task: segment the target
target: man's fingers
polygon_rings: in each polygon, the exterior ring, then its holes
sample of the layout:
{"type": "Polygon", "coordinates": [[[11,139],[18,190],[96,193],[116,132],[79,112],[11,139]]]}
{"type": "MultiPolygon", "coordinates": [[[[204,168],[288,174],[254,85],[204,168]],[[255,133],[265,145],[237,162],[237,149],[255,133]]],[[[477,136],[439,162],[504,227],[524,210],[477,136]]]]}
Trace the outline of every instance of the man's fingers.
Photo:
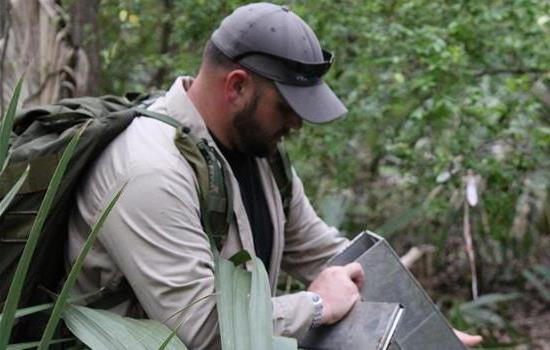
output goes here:
{"type": "Polygon", "coordinates": [[[365,280],[364,273],[362,266],[358,263],[357,262],[353,262],[344,266],[344,268],[347,274],[350,278],[356,285],[359,288],[361,288],[365,280]]]}
{"type": "Polygon", "coordinates": [[[454,329],[455,334],[464,345],[470,347],[479,345],[482,341],[483,339],[481,336],[477,335],[471,335],[454,329]]]}

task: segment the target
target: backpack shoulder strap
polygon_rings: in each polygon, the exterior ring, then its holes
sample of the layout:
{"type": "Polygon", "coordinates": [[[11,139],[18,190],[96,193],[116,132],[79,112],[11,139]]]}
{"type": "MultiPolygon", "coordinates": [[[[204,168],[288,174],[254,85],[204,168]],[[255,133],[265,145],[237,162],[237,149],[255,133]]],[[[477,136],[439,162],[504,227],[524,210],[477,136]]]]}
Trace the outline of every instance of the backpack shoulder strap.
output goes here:
{"type": "Polygon", "coordinates": [[[222,163],[221,158],[215,148],[210,145],[206,139],[200,139],[191,133],[189,128],[183,128],[177,131],[175,142],[177,148],[190,164],[194,171],[198,181],[198,189],[200,203],[201,219],[201,223],[210,240],[212,250],[215,255],[222,247],[223,241],[226,236],[230,224],[233,219],[233,197],[231,185],[228,181],[228,174],[222,163]]]}
{"type": "Polygon", "coordinates": [[[228,177],[227,171],[224,167],[219,155],[215,148],[210,145],[207,140],[196,137],[189,129],[176,120],[166,115],[142,108],[136,107],[132,108],[141,115],[161,121],[176,128],[175,144],[182,155],[190,164],[194,171],[198,181],[198,190],[200,202],[201,223],[210,240],[212,249],[215,254],[221,249],[230,224],[233,217],[233,206],[231,186],[227,181],[228,177]]]}
{"type": "Polygon", "coordinates": [[[281,198],[285,215],[288,219],[290,208],[293,186],[292,185],[292,169],[290,159],[283,143],[279,142],[275,153],[269,160],[270,166],[276,182],[281,198]]]}
{"type": "MultiPolygon", "coordinates": [[[[214,247],[221,249],[223,239],[226,235],[233,216],[231,185],[228,182],[227,168],[225,169],[218,153],[205,139],[199,139],[192,134],[189,128],[183,127],[179,122],[168,116],[145,109],[136,107],[136,111],[144,116],[159,120],[173,126],[179,130],[176,137],[176,145],[181,154],[189,161],[195,172],[199,183],[199,194],[201,201],[201,222],[214,247]]],[[[283,143],[279,141],[275,154],[268,160],[279,191],[283,205],[285,216],[289,214],[292,192],[292,169],[290,159],[283,143]]]]}
{"type": "Polygon", "coordinates": [[[172,126],[177,129],[184,129],[184,126],[178,121],[174,119],[167,115],[155,112],[144,108],[138,107],[134,107],[133,110],[135,110],[139,115],[158,120],[172,126]]]}

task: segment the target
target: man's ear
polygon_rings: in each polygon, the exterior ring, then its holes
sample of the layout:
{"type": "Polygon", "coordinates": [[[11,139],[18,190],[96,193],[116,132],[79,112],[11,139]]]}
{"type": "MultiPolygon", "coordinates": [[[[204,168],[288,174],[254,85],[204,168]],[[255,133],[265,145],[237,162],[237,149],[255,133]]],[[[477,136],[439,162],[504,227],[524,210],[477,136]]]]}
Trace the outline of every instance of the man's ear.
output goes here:
{"type": "Polygon", "coordinates": [[[243,108],[248,102],[253,94],[254,88],[251,74],[242,69],[231,70],[226,76],[224,84],[224,90],[225,100],[233,107],[239,110],[243,108]]]}

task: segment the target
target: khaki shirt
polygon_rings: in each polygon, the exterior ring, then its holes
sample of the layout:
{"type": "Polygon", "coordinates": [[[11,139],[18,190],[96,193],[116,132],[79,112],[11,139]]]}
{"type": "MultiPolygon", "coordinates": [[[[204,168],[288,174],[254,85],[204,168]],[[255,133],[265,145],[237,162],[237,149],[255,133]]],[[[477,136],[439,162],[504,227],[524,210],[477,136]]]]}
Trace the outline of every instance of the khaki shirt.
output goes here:
{"type": "MultiPolygon", "coordinates": [[[[77,293],[88,293],[104,286],[116,285],[125,277],[134,291],[140,306],[149,318],[159,320],[174,329],[183,320],[177,334],[190,349],[220,349],[215,298],[207,298],[181,315],[176,313],[197,299],[214,293],[214,265],[208,237],[201,227],[197,180],[191,167],[174,145],[175,129],[167,124],[150,118],[138,117],[103,152],[80,183],[77,193],[77,204],[69,222],[68,263],[72,263],[78,254],[89,231],[112,196],[126,183],[125,190],[102,227],[95,245],[86,258],[83,269],[75,288],[77,293]]],[[[275,292],[277,280],[281,268],[308,284],[316,276],[327,259],[342,249],[348,241],[338,235],[337,230],[328,226],[317,216],[305,195],[301,180],[293,173],[293,193],[288,221],[285,217],[278,188],[266,160],[257,158],[260,174],[273,224],[273,248],[269,276],[271,290],[275,292]]],[[[272,297],[274,330],[277,335],[301,337],[312,323],[313,303],[305,292],[272,297]]],[[[164,97],[159,98],[149,109],[168,115],[189,127],[195,135],[212,141],[202,118],[184,91],[193,81],[189,78],[179,77],[164,97]]],[[[226,162],[234,192],[234,206],[235,222],[231,226],[221,255],[227,258],[243,248],[254,254],[253,237],[245,209],[238,191],[238,183],[226,162]]],[[[129,314],[130,303],[126,302],[112,309],[121,314],[129,314]]]]}

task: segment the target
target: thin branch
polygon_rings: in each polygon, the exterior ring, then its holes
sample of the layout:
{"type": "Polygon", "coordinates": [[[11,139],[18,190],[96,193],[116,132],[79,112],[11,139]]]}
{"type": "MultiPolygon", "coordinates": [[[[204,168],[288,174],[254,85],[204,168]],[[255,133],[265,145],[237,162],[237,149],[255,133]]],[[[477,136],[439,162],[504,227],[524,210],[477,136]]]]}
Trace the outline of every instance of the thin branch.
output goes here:
{"type": "Polygon", "coordinates": [[[474,74],[475,77],[480,77],[486,75],[513,74],[511,75],[534,74],[539,74],[544,73],[550,70],[550,69],[545,69],[533,67],[531,68],[489,68],[479,71],[474,74]]]}
{"type": "Polygon", "coordinates": [[[472,297],[475,301],[478,297],[478,283],[476,267],[475,256],[472,236],[470,219],[469,204],[465,198],[464,203],[463,233],[465,242],[465,247],[470,267],[471,277],[471,281],[472,297]]]}

